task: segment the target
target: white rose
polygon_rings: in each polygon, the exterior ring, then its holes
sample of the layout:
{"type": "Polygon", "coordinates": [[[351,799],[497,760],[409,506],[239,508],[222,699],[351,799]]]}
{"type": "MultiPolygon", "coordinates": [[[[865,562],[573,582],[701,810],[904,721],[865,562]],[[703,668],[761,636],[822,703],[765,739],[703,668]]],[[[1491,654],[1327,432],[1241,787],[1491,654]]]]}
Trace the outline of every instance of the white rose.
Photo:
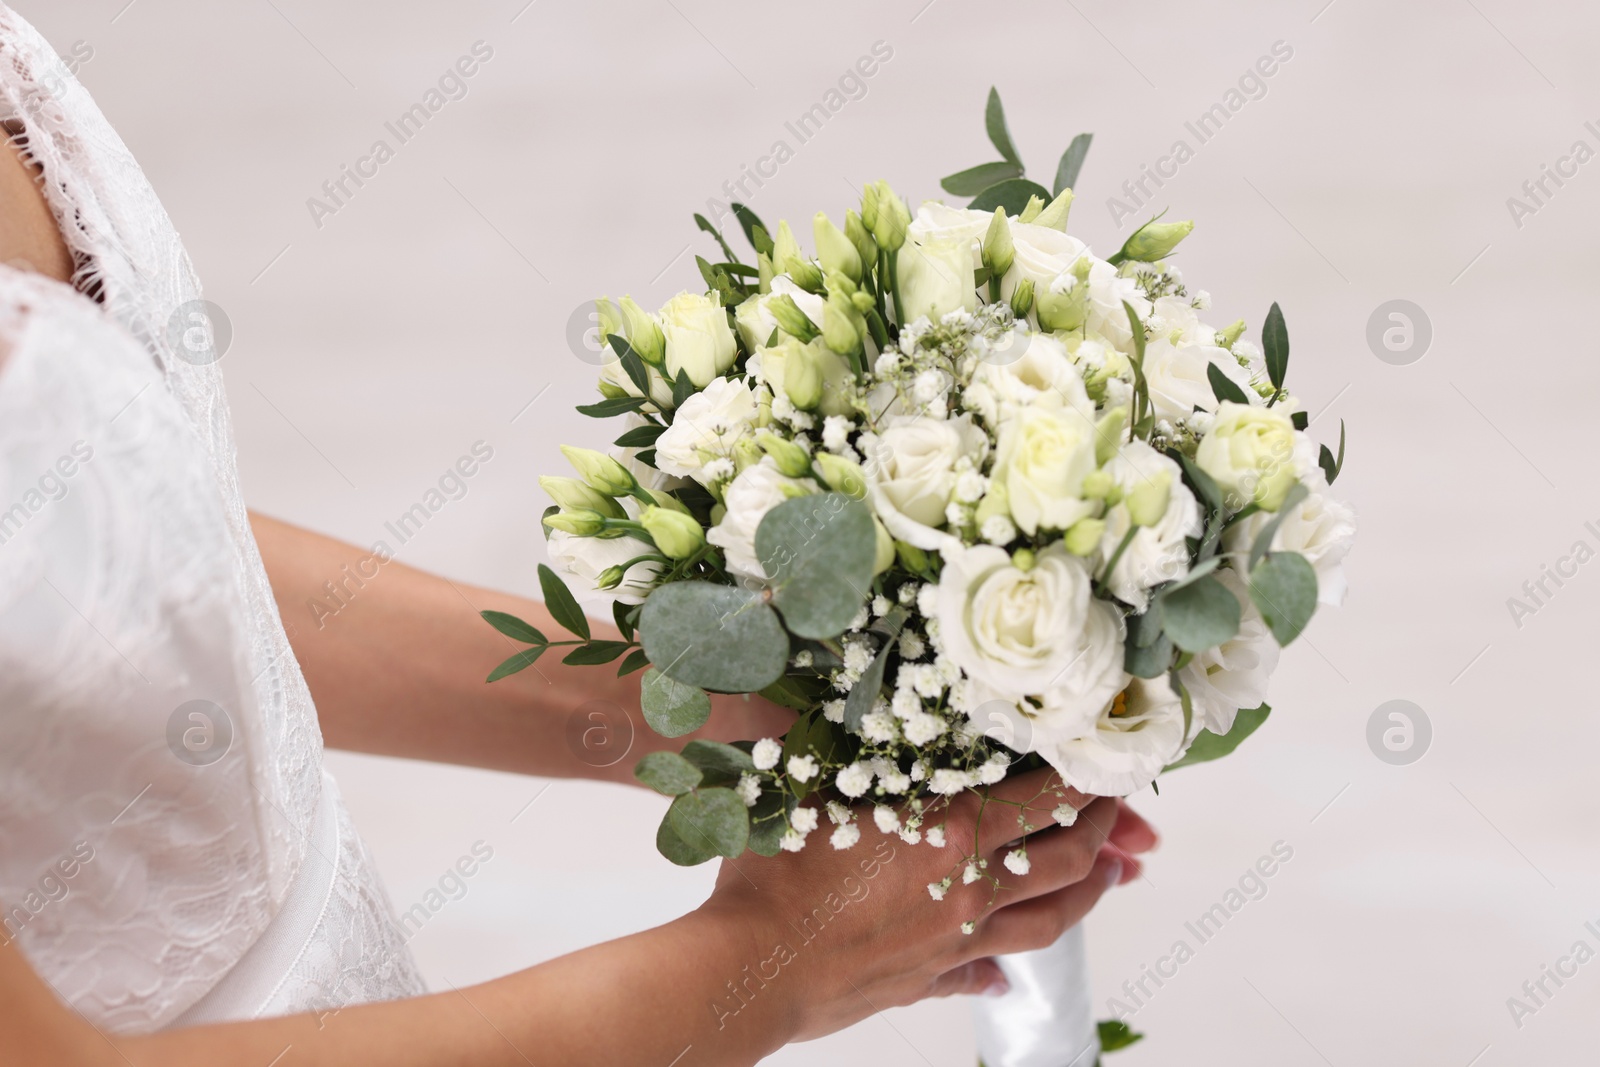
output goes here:
{"type": "Polygon", "coordinates": [[[1096,429],[1093,419],[1074,409],[1033,406],[1020,410],[1000,428],[992,482],[1003,485],[1012,516],[1017,526],[1031,536],[1041,529],[1064,530],[1095,511],[1095,502],[1082,499],[1082,480],[1096,469],[1096,429]]]}
{"type": "Polygon", "coordinates": [[[1275,409],[1223,401],[1218,407],[1211,426],[1198,445],[1195,458],[1198,466],[1213,478],[1224,492],[1230,507],[1237,510],[1252,502],[1269,512],[1277,510],[1297,479],[1296,460],[1298,451],[1303,454],[1289,416],[1275,409]]]}
{"type": "Polygon", "coordinates": [[[818,329],[822,329],[824,298],[800,288],[786,274],[773,277],[770,293],[753,295],[742,302],[735,311],[735,323],[748,348],[752,353],[765,346],[778,325],[768,306],[777,297],[787,295],[818,329]]]}
{"type": "MultiPolygon", "coordinates": [[[[1352,546],[1356,530],[1355,512],[1349,505],[1328,493],[1319,475],[1310,486],[1311,494],[1285,516],[1272,541],[1271,550],[1297,552],[1304,556],[1317,573],[1319,602],[1333,606],[1342,603],[1347,585],[1341,564],[1352,546]]],[[[1270,514],[1258,512],[1234,524],[1223,538],[1227,552],[1249,552],[1261,528],[1274,517],[1270,514]]]]}
{"type": "Polygon", "coordinates": [[[1150,784],[1183,750],[1185,741],[1181,700],[1164,677],[1152,680],[1133,678],[1124,694],[1111,701],[1085,735],[1038,751],[1060,773],[1067,784],[1083,793],[1104,796],[1127,796],[1150,784]]]}
{"type": "Polygon", "coordinates": [[[946,507],[950,503],[958,476],[953,468],[963,455],[980,464],[987,449],[988,436],[967,417],[945,420],[922,416],[895,416],[878,436],[862,441],[866,454],[865,473],[870,504],[891,536],[925,550],[940,549],[952,539],[938,530],[946,523],[946,507]]]}
{"type": "Polygon", "coordinates": [[[718,296],[683,292],[675,296],[661,309],[658,318],[665,341],[665,366],[673,379],[685,370],[696,386],[703,388],[733,365],[737,355],[737,344],[718,296]]]}
{"type": "Polygon", "coordinates": [[[596,583],[601,573],[611,567],[618,567],[637,557],[656,553],[656,549],[644,541],[627,536],[608,538],[580,536],[557,530],[550,530],[546,551],[559,572],[582,579],[589,591],[599,592],[626,604],[640,604],[663,572],[663,564],[648,561],[636,564],[628,569],[621,584],[611,590],[599,590],[596,583]]]}
{"type": "Polygon", "coordinates": [[[1039,550],[1029,571],[1018,569],[1004,550],[990,545],[948,549],[934,603],[944,652],[978,689],[967,701],[970,711],[993,697],[1017,704],[1004,714],[1018,717],[1012,736],[1031,749],[1046,741],[1080,735],[1123,684],[1123,625],[1119,612],[1092,595],[1091,578],[1083,562],[1056,543],[1039,550]],[[1029,695],[1043,700],[1043,709],[1022,700],[1029,695]]]}
{"type": "Polygon", "coordinates": [[[1175,422],[1188,420],[1195,410],[1211,411],[1218,405],[1208,375],[1208,367],[1214,365],[1241,390],[1248,401],[1257,396],[1248,372],[1227,349],[1196,344],[1176,344],[1164,337],[1147,343],[1144,371],[1153,408],[1157,418],[1175,422]]]}
{"type": "Polygon", "coordinates": [[[1053,228],[1011,221],[1010,230],[1015,256],[1011,266],[1002,279],[1001,291],[1003,299],[1010,300],[1023,280],[1032,281],[1034,296],[1032,319],[1038,325],[1041,301],[1060,300],[1078,284],[1069,271],[1083,257],[1090,254],[1086,245],[1076,238],[1053,228]]]}
{"type": "Polygon", "coordinates": [[[1280,648],[1249,596],[1242,578],[1233,569],[1222,569],[1214,572],[1217,579],[1232,592],[1241,604],[1241,625],[1237,634],[1222,644],[1197,655],[1180,673],[1180,679],[1189,693],[1197,724],[1214,733],[1225,734],[1231,729],[1238,710],[1257,708],[1266,700],[1270,675],[1278,664],[1280,648]]]}
{"type": "Polygon", "coordinates": [[[725,378],[716,378],[704,389],[688,398],[656,443],[656,465],[665,474],[701,480],[707,463],[720,457],[731,457],[735,444],[752,429],[757,413],[757,401],[753,392],[745,383],[725,378]]]}
{"type": "Polygon", "coordinates": [[[1121,544],[1132,524],[1127,495],[1137,490],[1157,488],[1163,481],[1169,488],[1168,505],[1158,522],[1140,527],[1122,554],[1113,573],[1101,578],[1113,594],[1140,614],[1148,607],[1150,587],[1181,578],[1189,569],[1189,551],[1185,538],[1199,536],[1203,531],[1201,510],[1191,491],[1182,483],[1179,465],[1141,440],[1124,443],[1104,468],[1123,490],[1124,499],[1108,510],[1101,552],[1106,563],[1121,544]]]}
{"type": "Polygon", "coordinates": [[[747,468],[729,483],[724,493],[725,513],[720,523],[706,533],[707,541],[723,549],[729,572],[759,582],[769,580],[756,554],[755,539],[760,522],[771,509],[791,497],[815,491],[814,485],[780,474],[770,456],[747,468]]]}
{"type": "Polygon", "coordinates": [[[960,309],[970,312],[977,309],[975,275],[976,261],[972,241],[943,238],[929,238],[921,242],[908,238],[898,253],[897,268],[901,304],[906,322],[912,322],[923,316],[936,323],[944,314],[960,309]]]}
{"type": "Polygon", "coordinates": [[[962,398],[963,405],[980,413],[989,427],[1000,427],[1017,409],[1031,405],[1067,408],[1080,413],[1092,423],[1096,410],[1086,391],[1081,374],[1061,342],[1049,334],[1035,333],[1019,328],[992,350],[1000,355],[996,361],[979,361],[962,398]]]}
{"type": "Polygon", "coordinates": [[[1151,303],[1144,295],[1133,278],[1122,276],[1117,269],[1104,261],[1094,259],[1089,278],[1089,301],[1087,327],[1090,333],[1102,337],[1126,355],[1133,355],[1133,337],[1124,302],[1130,304],[1142,322],[1148,322],[1153,310],[1151,303]]]}

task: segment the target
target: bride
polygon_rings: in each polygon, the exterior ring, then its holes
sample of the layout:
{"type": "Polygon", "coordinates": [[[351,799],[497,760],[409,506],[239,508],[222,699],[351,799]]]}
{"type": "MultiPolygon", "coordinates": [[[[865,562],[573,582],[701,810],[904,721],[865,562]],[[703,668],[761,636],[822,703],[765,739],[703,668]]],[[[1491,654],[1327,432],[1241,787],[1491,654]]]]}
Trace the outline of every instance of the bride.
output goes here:
{"type": "MultiPolygon", "coordinates": [[[[392,562],[342,610],[338,626],[286,635],[278,605],[302,604],[362,557],[360,550],[245,511],[220,370],[188,332],[205,310],[195,273],[154,191],[86,92],[28,23],[0,6],[0,574],[0,1026],[7,1063],[66,1065],[311,1064],[750,1064],[786,1043],[826,1035],[884,1008],[934,996],[1003,990],[1004,980],[989,956],[1047,946],[1088,911],[1108,885],[1133,877],[1155,833],[1115,800],[1095,800],[1075,826],[1030,838],[1031,875],[988,909],[986,892],[935,907],[922,887],[946,873],[935,849],[823,850],[725,862],[709,900],[682,919],[472,987],[427,994],[369,857],[321,760],[323,745],[542,775],[629,778],[625,770],[595,770],[571,755],[563,736],[566,711],[594,697],[637,709],[637,677],[604,681],[580,668],[547,667],[548,683],[480,681],[506,649],[474,613],[488,607],[548,619],[539,604],[446,582],[392,562]],[[813,944],[795,924],[836,891],[853,899],[813,944]],[[777,979],[750,970],[795,943],[777,979]],[[974,937],[957,932],[964,918],[981,919],[974,937]]],[[[782,732],[785,713],[760,703],[722,697],[705,736],[746,737],[782,732]]],[[[949,824],[996,858],[1007,842],[958,805],[949,824]]],[[[996,787],[1016,800],[1042,792],[1034,774],[996,787]]]]}

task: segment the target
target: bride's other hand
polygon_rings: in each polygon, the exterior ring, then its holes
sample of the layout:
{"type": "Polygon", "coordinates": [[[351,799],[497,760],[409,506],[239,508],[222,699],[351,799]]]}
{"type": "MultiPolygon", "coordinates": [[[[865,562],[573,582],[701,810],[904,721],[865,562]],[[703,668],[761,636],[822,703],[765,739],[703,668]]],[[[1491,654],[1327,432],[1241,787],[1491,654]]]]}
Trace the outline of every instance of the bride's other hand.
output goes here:
{"type": "Polygon", "coordinates": [[[1068,789],[1068,800],[1082,812],[1072,828],[1056,827],[1050,813],[1058,804],[1053,773],[1039,770],[996,785],[980,821],[978,797],[964,794],[926,825],[944,824],[946,845],[912,844],[877,831],[870,808],[856,809],[861,841],[843,851],[829,847],[827,818],[799,853],[724,861],[714,893],[699,912],[744,939],[749,963],[714,1010],[722,1028],[734,1026],[747,1006],[765,998],[783,1005],[791,1040],[805,1040],[831,1033],[883,1009],[938,996],[1005,991],[1004,978],[991,956],[1045,947],[1085,916],[1106,889],[1120,882],[1135,853],[1154,844],[1154,832],[1135,814],[1116,844],[1121,802],[1114,798],[1088,798],[1068,789]],[[1003,862],[1020,835],[1019,816],[1025,810],[1027,823],[1040,828],[1027,838],[1028,874],[1017,876],[1003,862]],[[988,877],[964,884],[962,856],[983,859],[988,877]],[[928,886],[951,880],[940,901],[928,886]]]}

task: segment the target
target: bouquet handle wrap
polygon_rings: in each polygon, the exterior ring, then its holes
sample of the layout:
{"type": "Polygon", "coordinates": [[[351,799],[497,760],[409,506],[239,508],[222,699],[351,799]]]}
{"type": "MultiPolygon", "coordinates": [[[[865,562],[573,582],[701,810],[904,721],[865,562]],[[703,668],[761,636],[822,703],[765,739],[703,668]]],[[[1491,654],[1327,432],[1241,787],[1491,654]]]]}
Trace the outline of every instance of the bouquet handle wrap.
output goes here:
{"type": "Polygon", "coordinates": [[[1095,1067],[1100,1050],[1092,1002],[1083,925],[1079,924],[1067,931],[1057,942],[1041,950],[995,957],[1011,987],[1003,996],[974,998],[975,1027],[979,1054],[984,1067],[1095,1067]]]}

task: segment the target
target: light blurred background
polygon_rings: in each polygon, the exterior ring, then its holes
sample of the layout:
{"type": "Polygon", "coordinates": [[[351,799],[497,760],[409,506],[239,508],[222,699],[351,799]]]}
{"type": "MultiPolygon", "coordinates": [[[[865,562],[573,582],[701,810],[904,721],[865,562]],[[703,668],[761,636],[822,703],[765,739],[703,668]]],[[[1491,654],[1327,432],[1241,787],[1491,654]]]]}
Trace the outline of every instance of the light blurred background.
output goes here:
{"type": "MultiPolygon", "coordinates": [[[[1292,380],[1328,441],[1349,425],[1349,463],[1338,487],[1361,514],[1349,598],[1284,655],[1267,727],[1228,763],[1175,775],[1135,801],[1166,836],[1144,879],[1109,896],[1089,922],[1098,1006],[1157,961],[1277,841],[1294,852],[1255,900],[1143,1002],[1132,1023],[1151,1036],[1113,1064],[1491,1066],[1592,1060],[1600,963],[1588,963],[1518,1025],[1506,1001],[1600,925],[1594,647],[1600,563],[1588,562],[1519,621],[1507,603],[1581,541],[1600,550],[1600,498],[1593,471],[1600,360],[1591,334],[1600,162],[1588,162],[1532,200],[1521,189],[1576,148],[1600,149],[1600,75],[1591,60],[1600,14],[1591,4],[1483,0],[976,4],[949,0],[728,6],[698,0],[314,2],[310,0],[11,0],[66,55],[142,162],[235,332],[225,368],[247,498],[254,508],[368,546],[479,440],[495,457],[398,555],[455,579],[532,593],[543,552],[535,475],[561,469],[558,442],[608,442],[607,429],[572,412],[592,396],[594,368],[570,342],[575,313],[595,294],[628,291],[648,305],[699,282],[691,255],[712,250],[689,216],[784,140],[794,155],[746,201],[769,222],[851,207],[864,180],[886,178],[913,201],[939,195],[937,177],[995,157],[981,132],[984,95],[998,85],[1031,176],[1047,184],[1070,137],[1095,132],[1070,227],[1106,255],[1124,238],[1107,200],[1183,139],[1196,151],[1148,204],[1198,221],[1179,261],[1191,286],[1212,291],[1218,326],[1282,303],[1293,339],[1292,380]],[[359,157],[478,40],[494,49],[468,87],[320,226],[306,202],[359,157]],[[1421,707],[1433,733],[1422,759],[1394,766],[1368,747],[1369,719],[1397,698],[1421,707]],[[787,127],[878,42],[893,55],[804,145],[787,127]],[[1389,300],[1412,301],[1431,325],[1431,343],[1392,353],[1369,344],[1369,318],[1389,300]],[[1280,65],[1204,145],[1187,128],[1279,42],[1280,65]]],[[[481,980],[672,918],[704,899],[713,871],[673,869],[651,847],[661,801],[638,792],[377,759],[334,754],[328,759],[402,909],[481,840],[495,856],[412,942],[432,986],[481,980]]],[[[963,1004],[935,1002],[881,1014],[836,1037],[784,1050],[769,1064],[973,1064],[971,1025],[963,1004]]]]}

